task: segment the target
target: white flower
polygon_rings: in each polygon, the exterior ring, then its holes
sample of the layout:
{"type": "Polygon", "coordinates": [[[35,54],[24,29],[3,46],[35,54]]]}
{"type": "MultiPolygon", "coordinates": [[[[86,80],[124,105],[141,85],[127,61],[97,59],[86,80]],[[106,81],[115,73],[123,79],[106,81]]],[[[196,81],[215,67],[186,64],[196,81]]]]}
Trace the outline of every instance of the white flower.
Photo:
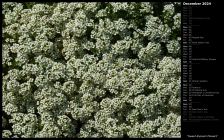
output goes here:
{"type": "Polygon", "coordinates": [[[3,113],[9,116],[3,115],[3,128],[2,135],[6,138],[71,138],[90,137],[121,138],[126,136],[131,137],[144,138],[180,136],[180,85],[181,77],[180,42],[180,28],[181,22],[180,3],[132,2],[92,2],[28,3],[3,3],[3,30],[2,34],[3,42],[3,72],[2,99],[3,113]],[[162,8],[158,13],[158,7],[162,8]],[[13,130],[8,130],[9,126],[13,130]]]}

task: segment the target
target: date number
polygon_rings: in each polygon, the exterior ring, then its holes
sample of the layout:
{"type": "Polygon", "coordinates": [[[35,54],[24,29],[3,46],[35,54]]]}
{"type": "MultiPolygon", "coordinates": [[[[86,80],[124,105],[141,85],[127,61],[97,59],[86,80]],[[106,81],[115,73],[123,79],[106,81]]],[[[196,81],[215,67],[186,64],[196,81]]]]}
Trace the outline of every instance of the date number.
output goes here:
{"type": "Polygon", "coordinates": [[[202,2],[202,5],[211,5],[211,2],[202,2]]]}

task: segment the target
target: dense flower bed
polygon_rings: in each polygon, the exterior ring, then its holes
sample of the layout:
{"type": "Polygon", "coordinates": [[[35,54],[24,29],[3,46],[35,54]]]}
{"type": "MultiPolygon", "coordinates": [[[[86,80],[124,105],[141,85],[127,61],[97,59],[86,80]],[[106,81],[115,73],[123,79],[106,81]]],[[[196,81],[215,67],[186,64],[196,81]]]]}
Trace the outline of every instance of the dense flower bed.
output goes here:
{"type": "Polygon", "coordinates": [[[3,102],[2,131],[3,137],[128,137],[180,137],[180,78],[181,73],[180,46],[180,26],[181,22],[180,3],[164,3],[148,2],[136,3],[132,2],[114,3],[84,3],[19,3],[5,2],[2,9],[3,18],[3,48],[2,52],[3,78],[3,102]]]}

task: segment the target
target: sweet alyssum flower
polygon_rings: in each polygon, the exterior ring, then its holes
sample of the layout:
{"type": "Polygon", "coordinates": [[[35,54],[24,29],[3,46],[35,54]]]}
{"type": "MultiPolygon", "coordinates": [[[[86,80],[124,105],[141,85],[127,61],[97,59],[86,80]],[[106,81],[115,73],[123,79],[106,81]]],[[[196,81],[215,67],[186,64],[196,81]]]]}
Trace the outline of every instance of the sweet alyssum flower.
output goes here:
{"type": "Polygon", "coordinates": [[[168,2],[161,3],[151,2],[104,2],[40,3],[26,2],[22,3],[4,2],[2,7],[3,21],[3,45],[2,53],[3,59],[2,63],[3,67],[3,82],[2,86],[3,98],[2,134],[4,138],[61,138],[100,137],[136,137],[140,138],[147,137],[180,137],[180,52],[180,27],[181,15],[179,10],[180,4],[168,2]]]}

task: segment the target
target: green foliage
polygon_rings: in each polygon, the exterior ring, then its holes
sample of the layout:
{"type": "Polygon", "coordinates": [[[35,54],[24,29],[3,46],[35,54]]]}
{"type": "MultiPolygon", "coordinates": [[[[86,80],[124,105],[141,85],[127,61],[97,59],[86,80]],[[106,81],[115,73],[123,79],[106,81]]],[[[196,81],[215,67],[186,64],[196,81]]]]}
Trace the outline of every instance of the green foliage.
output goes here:
{"type": "Polygon", "coordinates": [[[4,138],[54,138],[107,137],[180,137],[180,75],[181,71],[180,54],[180,23],[181,17],[179,3],[135,2],[106,2],[102,3],[98,2],[48,3],[24,3],[4,2],[2,11],[3,17],[3,48],[2,52],[3,60],[3,83],[2,87],[3,99],[2,134],[4,138]]]}

